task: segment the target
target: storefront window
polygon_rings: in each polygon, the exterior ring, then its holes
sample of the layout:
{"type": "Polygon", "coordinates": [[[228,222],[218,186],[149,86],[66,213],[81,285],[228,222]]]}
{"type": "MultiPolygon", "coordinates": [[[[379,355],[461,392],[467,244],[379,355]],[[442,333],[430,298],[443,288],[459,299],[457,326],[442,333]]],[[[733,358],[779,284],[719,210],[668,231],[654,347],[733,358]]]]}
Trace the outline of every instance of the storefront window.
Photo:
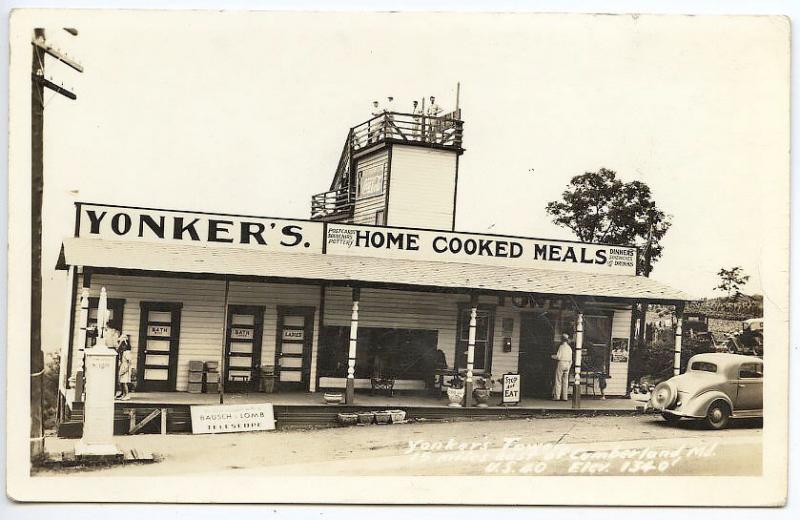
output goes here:
{"type": "MultiPolygon", "coordinates": [[[[369,379],[374,375],[379,366],[383,377],[390,377],[395,379],[432,381],[435,369],[438,338],[438,330],[420,330],[359,327],[357,343],[355,377],[361,379],[369,379]]],[[[327,326],[323,329],[322,348],[320,352],[319,368],[318,372],[321,377],[346,377],[347,373],[350,327],[327,326]]]]}
{"type": "MultiPolygon", "coordinates": [[[[475,349],[473,371],[489,371],[491,364],[492,342],[492,332],[494,321],[494,308],[479,307],[476,317],[475,349]]],[[[469,327],[471,316],[471,307],[462,307],[459,312],[458,333],[456,352],[456,366],[460,369],[465,369],[467,365],[467,354],[469,339],[469,327]]]]}

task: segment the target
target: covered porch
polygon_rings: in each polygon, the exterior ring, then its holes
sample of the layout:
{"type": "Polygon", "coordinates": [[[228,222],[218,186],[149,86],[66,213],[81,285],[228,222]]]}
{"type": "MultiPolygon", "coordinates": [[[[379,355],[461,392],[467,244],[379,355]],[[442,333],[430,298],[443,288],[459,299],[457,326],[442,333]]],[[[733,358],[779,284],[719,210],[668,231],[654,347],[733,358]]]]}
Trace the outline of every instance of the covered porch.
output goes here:
{"type": "MultiPolygon", "coordinates": [[[[227,350],[235,324],[228,311],[241,303],[263,311],[263,303],[279,294],[284,299],[276,304],[277,314],[269,317],[269,332],[262,335],[275,340],[267,356],[251,350],[247,357],[253,361],[274,358],[274,365],[287,374],[292,367],[283,357],[297,356],[298,392],[234,394],[224,374],[225,403],[270,402],[284,410],[317,408],[328,421],[337,408],[322,403],[320,388],[343,392],[347,406],[365,409],[409,407],[418,410],[436,410],[440,416],[531,413],[581,409],[586,412],[635,410],[635,403],[621,399],[596,400],[575,389],[575,380],[583,382],[584,318],[587,308],[597,304],[629,306],[636,302],[654,302],[681,306],[685,295],[651,279],[635,276],[393,258],[353,257],[333,255],[258,252],[241,249],[215,249],[191,245],[168,245],[74,238],[65,240],[60,265],[70,268],[77,289],[77,267],[83,269],[82,284],[88,294],[89,274],[104,276],[99,285],[116,278],[120,290],[138,295],[137,280],[148,279],[147,295],[136,296],[143,309],[154,296],[183,304],[184,333],[179,340],[176,325],[171,328],[176,361],[170,361],[179,381],[195,354],[185,354],[190,331],[206,359],[219,358],[227,350]],[[475,359],[490,360],[491,337],[480,337],[482,310],[488,304],[514,313],[509,334],[505,334],[504,316],[498,313],[493,329],[496,333],[495,362],[500,353],[507,362],[495,375],[519,370],[521,321],[513,300],[518,297],[559,300],[558,313],[568,313],[569,330],[574,341],[574,374],[572,378],[572,403],[524,397],[515,408],[498,407],[500,386],[495,386],[488,407],[475,407],[472,390],[483,372],[475,359]],[[380,327],[400,327],[397,322],[405,320],[411,329],[428,329],[420,324],[441,308],[447,322],[448,370],[457,370],[464,386],[463,408],[448,407],[446,398],[428,394],[369,395],[362,390],[369,380],[358,376],[359,359],[363,359],[359,328],[380,332],[380,327]],[[401,320],[395,300],[389,304],[375,300],[377,293],[406,293],[406,311],[401,320]],[[292,326],[280,317],[280,310],[309,310],[302,325],[292,326]],[[324,344],[330,341],[322,332],[333,327],[341,343],[326,362],[324,344]],[[302,343],[301,355],[278,349],[279,345],[302,343]],[[414,294],[441,295],[424,306],[414,294]],[[336,373],[324,374],[325,368],[333,367],[336,373]],[[293,336],[305,326],[305,334],[293,336]],[[193,326],[205,335],[188,330],[193,326]]],[[[134,394],[132,400],[117,404],[117,409],[176,408],[187,414],[191,404],[218,404],[218,395],[151,391],[134,394]]],[[[138,347],[146,360],[142,339],[164,342],[160,337],[153,339],[143,311],[132,319],[127,311],[129,324],[144,331],[138,347]]],[[[72,413],[79,417],[80,403],[68,398],[72,413]]],[[[79,319],[78,332],[87,326],[82,313],[70,313],[79,319]]],[[[680,330],[676,331],[675,360],[680,356],[680,330]]],[[[254,344],[262,329],[258,333],[240,337],[254,344]]],[[[631,330],[624,322],[622,335],[628,337],[631,330]]],[[[368,377],[375,373],[373,360],[368,377]]],[[[218,364],[225,369],[226,358],[218,364]]],[[[251,374],[258,374],[254,363],[251,374]]],[[[171,389],[183,389],[173,383],[171,389]]]]}
{"type": "MultiPolygon", "coordinates": [[[[545,399],[524,398],[515,406],[501,406],[499,396],[492,398],[486,407],[449,407],[447,397],[440,398],[414,393],[398,393],[393,396],[357,393],[356,404],[325,404],[322,392],[285,392],[269,394],[255,393],[224,394],[224,404],[251,404],[268,403],[273,404],[277,428],[282,429],[337,426],[339,413],[392,410],[403,410],[408,421],[484,420],[510,418],[531,418],[558,415],[629,415],[642,413],[641,402],[625,398],[612,399],[584,398],[581,409],[574,409],[570,402],[545,399]]],[[[140,392],[131,394],[131,400],[115,402],[115,435],[129,434],[133,425],[141,423],[157,412],[155,420],[150,421],[135,433],[191,433],[191,406],[215,405],[220,403],[219,394],[192,394],[185,392],[140,392]]],[[[75,402],[70,409],[70,417],[59,426],[59,437],[79,438],[82,431],[83,408],[81,402],[75,402]]]]}

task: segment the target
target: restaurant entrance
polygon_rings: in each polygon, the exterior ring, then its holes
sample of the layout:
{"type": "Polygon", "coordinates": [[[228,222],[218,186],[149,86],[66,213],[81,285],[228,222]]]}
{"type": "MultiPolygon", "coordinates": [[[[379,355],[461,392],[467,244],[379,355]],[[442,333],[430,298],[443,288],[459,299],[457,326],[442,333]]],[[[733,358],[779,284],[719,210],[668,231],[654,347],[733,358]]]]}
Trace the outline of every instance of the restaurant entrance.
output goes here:
{"type": "Polygon", "coordinates": [[[543,398],[551,395],[554,363],[550,356],[555,352],[554,340],[555,336],[555,317],[544,311],[521,313],[521,321],[519,355],[519,369],[521,380],[521,396],[543,398]]]}

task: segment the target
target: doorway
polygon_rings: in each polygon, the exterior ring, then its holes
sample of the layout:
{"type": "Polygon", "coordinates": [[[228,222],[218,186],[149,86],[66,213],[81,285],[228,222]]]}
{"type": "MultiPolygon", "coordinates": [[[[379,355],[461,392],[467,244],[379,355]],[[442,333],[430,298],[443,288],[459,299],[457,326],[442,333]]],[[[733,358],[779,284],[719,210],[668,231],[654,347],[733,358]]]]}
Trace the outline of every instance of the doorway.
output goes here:
{"type": "Polygon", "coordinates": [[[226,391],[239,392],[256,391],[259,378],[258,369],[261,362],[262,333],[263,329],[264,306],[229,305],[226,331],[225,358],[224,374],[225,380],[224,387],[226,391]]]}
{"type": "Polygon", "coordinates": [[[177,368],[182,303],[152,302],[140,302],[140,325],[138,349],[138,356],[137,391],[172,391],[176,390],[177,368]]]}
{"type": "Polygon", "coordinates": [[[555,352],[555,331],[557,315],[544,311],[539,312],[526,312],[521,314],[521,321],[519,355],[519,369],[521,381],[521,396],[526,397],[533,397],[542,398],[551,396],[553,382],[554,362],[550,356],[555,352]]]}
{"type": "Polygon", "coordinates": [[[278,386],[280,390],[308,390],[310,379],[310,365],[312,341],[313,337],[315,307],[300,307],[278,306],[276,349],[276,369],[278,376],[278,386]]]}

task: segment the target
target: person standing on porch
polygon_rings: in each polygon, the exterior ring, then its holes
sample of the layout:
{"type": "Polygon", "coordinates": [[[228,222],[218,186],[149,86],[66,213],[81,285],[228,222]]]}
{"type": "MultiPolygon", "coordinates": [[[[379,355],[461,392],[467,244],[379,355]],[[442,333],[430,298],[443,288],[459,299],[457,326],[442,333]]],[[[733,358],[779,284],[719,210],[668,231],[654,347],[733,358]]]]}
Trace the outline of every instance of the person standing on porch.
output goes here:
{"type": "Polygon", "coordinates": [[[557,352],[550,357],[557,361],[555,372],[555,377],[553,389],[553,400],[559,400],[568,401],[569,372],[572,364],[573,353],[569,343],[569,334],[562,334],[562,341],[558,348],[557,352]]]}
{"type": "Polygon", "coordinates": [[[130,344],[127,340],[121,342],[119,345],[119,381],[122,394],[117,398],[120,400],[129,400],[130,398],[128,388],[131,381],[132,364],[131,357],[130,344]]]}

